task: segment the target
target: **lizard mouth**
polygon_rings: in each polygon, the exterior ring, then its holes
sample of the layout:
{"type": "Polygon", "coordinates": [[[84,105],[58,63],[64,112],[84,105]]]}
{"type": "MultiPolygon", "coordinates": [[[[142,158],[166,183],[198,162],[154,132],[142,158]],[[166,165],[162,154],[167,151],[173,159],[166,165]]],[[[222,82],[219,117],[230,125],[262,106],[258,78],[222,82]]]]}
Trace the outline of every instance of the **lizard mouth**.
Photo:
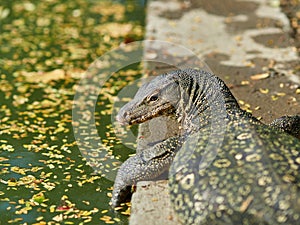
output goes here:
{"type": "Polygon", "coordinates": [[[130,125],[139,124],[149,120],[156,117],[163,115],[170,115],[175,112],[175,110],[174,106],[168,103],[167,103],[160,105],[155,108],[152,108],[150,111],[149,109],[146,111],[141,109],[137,110],[133,110],[131,111],[129,110],[124,112],[120,111],[116,118],[117,121],[122,125],[130,125]]]}

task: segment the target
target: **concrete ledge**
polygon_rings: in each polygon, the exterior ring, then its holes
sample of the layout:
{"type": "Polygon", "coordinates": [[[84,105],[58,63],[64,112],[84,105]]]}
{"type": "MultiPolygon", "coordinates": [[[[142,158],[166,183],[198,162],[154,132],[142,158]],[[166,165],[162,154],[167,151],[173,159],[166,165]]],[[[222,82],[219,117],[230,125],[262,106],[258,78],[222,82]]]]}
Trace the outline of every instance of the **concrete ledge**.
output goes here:
{"type": "Polygon", "coordinates": [[[148,224],[155,225],[176,225],[180,224],[180,223],[173,210],[169,198],[168,187],[168,183],[165,179],[161,181],[149,182],[139,182],[137,188],[136,192],[132,198],[132,204],[130,222],[131,225],[144,225],[148,224]]]}

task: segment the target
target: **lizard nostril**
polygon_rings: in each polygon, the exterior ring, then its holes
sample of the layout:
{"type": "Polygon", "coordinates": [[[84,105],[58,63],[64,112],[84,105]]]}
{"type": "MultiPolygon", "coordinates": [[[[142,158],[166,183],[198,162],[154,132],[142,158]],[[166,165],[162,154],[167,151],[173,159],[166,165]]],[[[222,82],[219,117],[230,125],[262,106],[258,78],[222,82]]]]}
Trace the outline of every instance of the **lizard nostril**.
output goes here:
{"type": "Polygon", "coordinates": [[[125,113],[120,112],[116,117],[116,120],[121,124],[126,124],[126,117],[128,116],[128,112],[123,112],[125,113]]]}

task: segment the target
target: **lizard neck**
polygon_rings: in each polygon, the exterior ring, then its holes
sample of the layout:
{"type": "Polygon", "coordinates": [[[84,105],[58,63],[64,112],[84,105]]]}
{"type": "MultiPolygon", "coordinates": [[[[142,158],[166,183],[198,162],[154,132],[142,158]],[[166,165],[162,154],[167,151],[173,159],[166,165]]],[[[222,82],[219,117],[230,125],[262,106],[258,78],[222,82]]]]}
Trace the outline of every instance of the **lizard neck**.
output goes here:
{"type": "Polygon", "coordinates": [[[236,100],[224,82],[214,75],[203,71],[192,70],[188,71],[186,70],[177,75],[177,80],[174,78],[180,89],[180,99],[177,104],[176,111],[176,115],[178,119],[182,124],[183,130],[188,131],[198,130],[204,127],[210,125],[213,119],[215,122],[227,120],[231,117],[241,112],[241,110],[236,100]]]}

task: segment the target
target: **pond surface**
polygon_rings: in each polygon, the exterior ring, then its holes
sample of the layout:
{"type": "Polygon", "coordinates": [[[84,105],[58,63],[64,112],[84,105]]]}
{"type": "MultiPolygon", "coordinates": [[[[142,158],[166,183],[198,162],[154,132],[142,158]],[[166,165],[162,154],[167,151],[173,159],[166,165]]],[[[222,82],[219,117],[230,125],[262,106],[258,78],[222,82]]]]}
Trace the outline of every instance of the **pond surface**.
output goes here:
{"type": "MultiPolygon", "coordinates": [[[[17,1],[2,1],[0,8],[0,216],[0,224],[128,224],[129,207],[125,204],[116,214],[110,210],[109,204],[113,181],[105,178],[101,173],[96,173],[92,167],[88,166],[78,147],[74,136],[72,122],[72,108],[74,96],[80,79],[91,63],[106,52],[117,47],[121,44],[143,39],[144,31],[144,2],[126,1],[75,0],[17,1]]],[[[116,137],[111,122],[112,97],[118,93],[118,89],[141,75],[141,66],[137,64],[121,70],[104,86],[97,102],[95,117],[98,133],[109,148],[113,156],[122,161],[135,151],[124,147],[116,137]]]]}

